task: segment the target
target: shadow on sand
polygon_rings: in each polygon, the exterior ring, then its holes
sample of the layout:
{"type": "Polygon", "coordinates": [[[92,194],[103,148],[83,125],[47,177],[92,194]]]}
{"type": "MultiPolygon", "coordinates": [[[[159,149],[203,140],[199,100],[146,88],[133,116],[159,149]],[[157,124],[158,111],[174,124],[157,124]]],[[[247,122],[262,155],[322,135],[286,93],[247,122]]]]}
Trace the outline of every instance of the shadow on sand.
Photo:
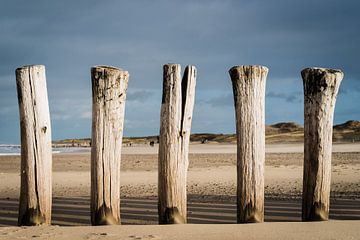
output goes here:
{"type": "MultiPolygon", "coordinates": [[[[217,203],[214,201],[209,203],[199,200],[190,200],[188,203],[188,222],[196,224],[219,224],[236,223],[236,207],[234,203],[228,202],[217,203]]],[[[86,225],[90,225],[89,197],[59,197],[53,199],[52,224],[65,226],[86,225]]],[[[121,204],[121,212],[122,224],[158,224],[157,209],[157,199],[124,198],[121,204]]],[[[266,199],[265,204],[265,221],[269,222],[276,221],[301,221],[301,200],[280,200],[266,199]]],[[[340,220],[360,220],[360,200],[339,200],[332,201],[330,211],[330,218],[340,220]]],[[[0,199],[0,226],[17,226],[18,203],[18,199],[0,199]]]]}

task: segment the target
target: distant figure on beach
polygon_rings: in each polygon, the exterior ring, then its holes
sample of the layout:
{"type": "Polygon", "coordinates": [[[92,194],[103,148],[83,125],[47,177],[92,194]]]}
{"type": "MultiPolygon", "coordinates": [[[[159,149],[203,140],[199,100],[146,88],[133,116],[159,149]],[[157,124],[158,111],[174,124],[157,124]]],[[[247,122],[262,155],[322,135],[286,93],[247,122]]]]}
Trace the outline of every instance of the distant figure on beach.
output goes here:
{"type": "Polygon", "coordinates": [[[150,141],[150,146],[153,147],[154,147],[155,142],[154,141],[150,141]]]}

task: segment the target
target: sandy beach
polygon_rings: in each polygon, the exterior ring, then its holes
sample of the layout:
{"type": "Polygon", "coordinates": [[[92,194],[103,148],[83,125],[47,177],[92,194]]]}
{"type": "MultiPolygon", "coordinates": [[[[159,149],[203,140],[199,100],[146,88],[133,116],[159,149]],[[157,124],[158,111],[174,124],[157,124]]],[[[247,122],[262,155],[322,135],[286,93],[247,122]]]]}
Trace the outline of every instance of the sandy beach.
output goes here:
{"type": "Polygon", "coordinates": [[[121,178],[122,210],[121,214],[123,227],[86,227],[90,222],[89,202],[90,190],[90,152],[53,154],[53,225],[66,226],[82,226],[75,229],[55,226],[34,228],[15,228],[17,222],[18,201],[20,182],[19,172],[20,166],[20,156],[0,156],[0,239],[16,239],[22,236],[37,236],[41,239],[53,238],[66,239],[70,236],[80,239],[112,238],[123,239],[170,239],[182,239],[190,237],[191,233],[209,234],[209,230],[214,231],[212,235],[204,239],[215,239],[222,234],[230,234],[227,239],[233,239],[240,234],[251,238],[255,236],[261,237],[260,231],[274,232],[274,240],[288,235],[276,235],[276,229],[286,231],[291,226],[296,231],[313,231],[318,226],[317,236],[327,239],[328,233],[336,229],[336,234],[346,231],[348,235],[336,235],[341,239],[351,239],[351,233],[359,234],[359,230],[355,227],[360,225],[360,144],[335,144],[333,149],[330,221],[325,223],[301,223],[302,161],[303,161],[302,144],[275,144],[267,146],[265,176],[265,222],[278,222],[236,226],[236,208],[235,204],[236,186],[236,145],[216,144],[192,144],[189,157],[190,161],[188,180],[188,226],[157,226],[157,147],[143,146],[127,147],[123,149],[121,178]],[[140,227],[126,226],[134,224],[153,225],[140,227]],[[254,227],[259,235],[250,235],[254,227]],[[185,235],[176,235],[180,230],[185,235]],[[226,223],[230,225],[213,225],[226,223]],[[75,231],[77,235],[71,235],[75,231]]]}

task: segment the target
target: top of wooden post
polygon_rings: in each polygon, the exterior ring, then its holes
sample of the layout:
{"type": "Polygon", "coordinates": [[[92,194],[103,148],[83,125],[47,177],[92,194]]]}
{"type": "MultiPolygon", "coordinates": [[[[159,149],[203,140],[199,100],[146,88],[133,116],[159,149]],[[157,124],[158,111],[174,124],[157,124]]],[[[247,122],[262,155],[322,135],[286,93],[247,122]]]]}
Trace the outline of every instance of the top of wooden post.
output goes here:
{"type": "Polygon", "coordinates": [[[309,67],[311,68],[306,68],[301,71],[301,75],[303,79],[304,85],[304,95],[311,95],[319,93],[327,90],[334,91],[331,89],[337,90],[344,76],[344,74],[341,70],[337,69],[324,68],[318,67],[309,67]]]}
{"type": "Polygon", "coordinates": [[[302,72],[321,72],[333,74],[339,73],[343,74],[342,70],[338,69],[325,68],[321,67],[309,67],[304,69],[303,68],[302,72]]]}
{"type": "Polygon", "coordinates": [[[97,69],[103,69],[112,70],[125,71],[121,68],[115,67],[114,66],[102,65],[95,65],[97,66],[93,66],[92,68],[97,69]]]}
{"type": "Polygon", "coordinates": [[[36,68],[43,69],[46,67],[43,65],[25,65],[16,69],[16,72],[29,69],[30,68],[36,68]]]}
{"type": "Polygon", "coordinates": [[[171,68],[175,68],[180,69],[181,68],[180,64],[172,63],[166,63],[168,64],[164,64],[163,67],[164,71],[168,71],[165,69],[171,68]]]}
{"type": "Polygon", "coordinates": [[[103,72],[102,74],[106,72],[106,74],[115,75],[119,74],[120,76],[125,77],[129,77],[129,72],[121,68],[119,68],[112,66],[102,65],[92,66],[91,71],[92,73],[96,73],[103,72]]]}
{"type": "Polygon", "coordinates": [[[342,79],[344,75],[343,71],[339,69],[335,69],[318,67],[310,67],[308,68],[302,69],[301,74],[304,79],[306,75],[310,74],[317,78],[321,78],[327,74],[332,74],[337,75],[336,77],[342,79]]]}
{"type": "Polygon", "coordinates": [[[229,70],[229,74],[230,74],[232,80],[238,79],[241,76],[239,75],[244,75],[248,76],[253,73],[254,77],[257,77],[263,74],[267,74],[269,70],[267,67],[260,65],[237,65],[239,66],[234,66],[229,70]]]}
{"type": "Polygon", "coordinates": [[[270,70],[265,66],[259,65],[236,65],[232,67],[229,71],[229,72],[234,70],[237,69],[241,68],[242,69],[257,68],[264,70],[268,70],[266,71],[270,70]]]}
{"type": "Polygon", "coordinates": [[[111,72],[122,72],[126,74],[124,75],[129,75],[128,71],[124,70],[124,69],[112,66],[102,65],[96,65],[91,68],[92,71],[97,70],[97,71],[100,70],[105,70],[111,72]]]}

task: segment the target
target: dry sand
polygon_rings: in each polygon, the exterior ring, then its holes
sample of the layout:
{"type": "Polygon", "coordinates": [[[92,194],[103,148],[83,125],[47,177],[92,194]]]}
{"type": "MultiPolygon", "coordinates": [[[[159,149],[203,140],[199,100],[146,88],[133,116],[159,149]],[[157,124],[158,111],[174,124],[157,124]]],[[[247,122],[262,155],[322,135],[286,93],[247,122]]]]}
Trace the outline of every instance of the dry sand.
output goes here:
{"type": "MultiPolygon", "coordinates": [[[[265,177],[265,222],[288,222],[242,225],[231,225],[236,222],[235,190],[236,184],[236,146],[219,144],[191,145],[188,191],[189,224],[185,226],[147,226],[91,227],[69,228],[55,226],[30,228],[6,227],[7,226],[16,226],[18,206],[20,156],[0,156],[0,227],[0,239],[17,239],[35,237],[39,239],[67,239],[171,239],[210,239],[235,239],[237,235],[249,239],[263,237],[269,239],[293,239],[295,235],[300,239],[310,236],[316,239],[356,239],[360,233],[360,144],[335,144],[333,155],[332,184],[330,218],[336,220],[325,223],[287,223],[301,221],[302,157],[302,144],[279,144],[267,146],[265,177]],[[230,225],[213,225],[227,222],[230,225]]],[[[156,147],[138,146],[124,148],[121,177],[122,207],[122,224],[157,224],[157,162],[156,147]]],[[[90,156],[89,152],[73,154],[54,154],[53,172],[53,224],[64,226],[89,225],[90,156]]]]}
{"type": "Polygon", "coordinates": [[[60,239],[67,240],[80,239],[89,240],[93,239],[144,240],[153,240],[164,239],[169,240],[192,239],[215,240],[224,239],[228,240],[239,239],[257,239],[278,240],[301,239],[311,239],[322,240],[337,239],[352,240],[359,239],[359,221],[329,221],[331,222],[295,223],[270,223],[237,225],[239,224],[215,225],[192,224],[167,226],[161,225],[135,226],[122,226],[80,227],[57,227],[59,226],[24,228],[0,228],[0,239],[60,239]]]}

